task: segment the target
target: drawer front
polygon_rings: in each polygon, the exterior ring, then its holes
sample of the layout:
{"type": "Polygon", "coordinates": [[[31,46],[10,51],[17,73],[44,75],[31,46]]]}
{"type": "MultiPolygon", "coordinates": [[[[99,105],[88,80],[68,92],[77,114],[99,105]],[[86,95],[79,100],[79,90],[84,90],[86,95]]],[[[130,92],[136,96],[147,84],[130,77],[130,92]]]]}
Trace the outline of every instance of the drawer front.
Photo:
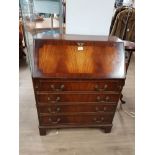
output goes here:
{"type": "Polygon", "coordinates": [[[44,106],[39,106],[38,109],[39,113],[42,114],[48,114],[48,115],[52,114],[67,113],[72,112],[76,113],[81,112],[115,112],[116,106],[118,105],[103,105],[99,104],[93,105],[95,104],[91,105],[84,104],[82,105],[60,105],[44,106]]]}
{"type": "Polygon", "coordinates": [[[108,91],[120,91],[122,90],[123,82],[117,81],[112,81],[108,80],[104,81],[85,81],[81,82],[77,81],[59,81],[39,80],[35,82],[34,83],[34,87],[36,91],[54,91],[52,92],[59,91],[59,92],[66,91],[95,91],[99,92],[108,91]]]}
{"type": "Polygon", "coordinates": [[[37,94],[37,99],[39,103],[45,103],[54,104],[62,102],[94,102],[105,103],[114,102],[118,102],[120,94],[105,94],[99,93],[97,94],[37,94]]]}
{"type": "Polygon", "coordinates": [[[101,114],[103,115],[69,115],[53,116],[44,116],[40,117],[40,125],[53,125],[70,124],[100,124],[109,123],[109,125],[112,121],[113,117],[113,115],[105,115],[101,114]]]}

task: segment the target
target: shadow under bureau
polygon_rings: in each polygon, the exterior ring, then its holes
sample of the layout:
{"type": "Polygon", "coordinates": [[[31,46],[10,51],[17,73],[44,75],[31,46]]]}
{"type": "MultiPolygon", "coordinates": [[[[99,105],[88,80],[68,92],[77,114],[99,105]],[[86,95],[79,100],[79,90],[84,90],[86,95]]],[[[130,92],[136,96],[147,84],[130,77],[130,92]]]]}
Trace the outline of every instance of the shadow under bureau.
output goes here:
{"type": "Polygon", "coordinates": [[[102,128],[107,133],[111,131],[113,120],[118,102],[120,98],[122,89],[125,81],[125,57],[124,46],[122,42],[117,42],[115,37],[93,36],[63,35],[59,35],[55,37],[50,37],[43,36],[34,38],[34,49],[33,58],[32,77],[37,109],[38,114],[40,135],[46,135],[46,130],[54,128],[81,127],[91,127],[102,128]]]}

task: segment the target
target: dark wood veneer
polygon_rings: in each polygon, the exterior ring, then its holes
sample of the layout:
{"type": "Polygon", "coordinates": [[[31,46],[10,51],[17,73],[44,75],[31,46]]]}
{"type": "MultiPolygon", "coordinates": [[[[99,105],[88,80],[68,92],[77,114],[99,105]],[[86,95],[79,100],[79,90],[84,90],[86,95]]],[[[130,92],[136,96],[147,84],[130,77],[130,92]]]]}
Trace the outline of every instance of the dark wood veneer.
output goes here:
{"type": "Polygon", "coordinates": [[[82,105],[78,104],[75,105],[74,103],[74,106],[72,105],[59,105],[55,104],[57,105],[43,106],[39,106],[38,109],[39,113],[42,114],[56,114],[68,112],[72,112],[76,113],[81,112],[115,112],[116,106],[115,104],[102,104],[98,103],[94,104],[90,104],[87,103],[82,105]]]}
{"type": "Polygon", "coordinates": [[[65,116],[67,115],[47,116],[41,116],[40,119],[40,124],[43,125],[56,125],[60,124],[64,125],[66,124],[70,125],[77,124],[101,124],[105,123],[110,124],[112,121],[113,114],[97,114],[91,115],[93,114],[89,115],[91,114],[84,115],[80,114],[81,115],[71,115],[65,116]]]}
{"type": "Polygon", "coordinates": [[[121,91],[122,87],[124,81],[123,80],[118,82],[118,80],[96,80],[98,81],[93,80],[89,81],[91,80],[80,81],[76,80],[61,81],[63,80],[49,80],[45,79],[47,80],[35,80],[34,83],[36,92],[37,91],[48,91],[52,92],[57,91],[61,92],[68,91],[96,91],[100,92],[107,91],[121,91]]]}
{"type": "Polygon", "coordinates": [[[112,127],[112,123],[116,108],[123,88],[125,77],[125,55],[123,43],[119,41],[116,37],[111,37],[72,35],[44,36],[38,36],[38,34],[34,40],[34,52],[33,54],[34,60],[32,76],[35,95],[36,103],[38,114],[40,135],[46,135],[46,130],[53,128],[80,127],[98,127],[104,129],[106,133],[110,132],[112,127]]]}

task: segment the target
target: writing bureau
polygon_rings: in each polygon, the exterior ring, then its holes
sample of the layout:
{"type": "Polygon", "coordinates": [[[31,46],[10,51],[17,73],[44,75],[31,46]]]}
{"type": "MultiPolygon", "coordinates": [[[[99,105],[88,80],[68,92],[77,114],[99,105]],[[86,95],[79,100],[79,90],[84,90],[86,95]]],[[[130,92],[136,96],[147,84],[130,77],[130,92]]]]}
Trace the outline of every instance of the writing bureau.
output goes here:
{"type": "Polygon", "coordinates": [[[71,35],[57,35],[59,36],[41,37],[36,37],[34,40],[34,46],[32,74],[32,78],[35,96],[38,115],[40,135],[46,135],[46,130],[54,128],[81,127],[94,127],[103,129],[106,133],[111,132],[112,124],[118,102],[124,85],[125,75],[125,56],[124,47],[122,42],[117,42],[114,37],[71,35]]]}

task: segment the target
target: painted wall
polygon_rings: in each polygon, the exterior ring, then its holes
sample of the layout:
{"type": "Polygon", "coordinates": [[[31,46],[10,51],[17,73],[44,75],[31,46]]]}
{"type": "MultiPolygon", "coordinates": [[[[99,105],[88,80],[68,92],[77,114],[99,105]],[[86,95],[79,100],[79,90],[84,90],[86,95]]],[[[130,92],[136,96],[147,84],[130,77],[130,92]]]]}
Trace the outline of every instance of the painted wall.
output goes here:
{"type": "Polygon", "coordinates": [[[69,34],[77,34],[96,35],[108,35],[112,16],[113,15],[114,5],[115,0],[66,0],[66,33],[69,34]]]}

